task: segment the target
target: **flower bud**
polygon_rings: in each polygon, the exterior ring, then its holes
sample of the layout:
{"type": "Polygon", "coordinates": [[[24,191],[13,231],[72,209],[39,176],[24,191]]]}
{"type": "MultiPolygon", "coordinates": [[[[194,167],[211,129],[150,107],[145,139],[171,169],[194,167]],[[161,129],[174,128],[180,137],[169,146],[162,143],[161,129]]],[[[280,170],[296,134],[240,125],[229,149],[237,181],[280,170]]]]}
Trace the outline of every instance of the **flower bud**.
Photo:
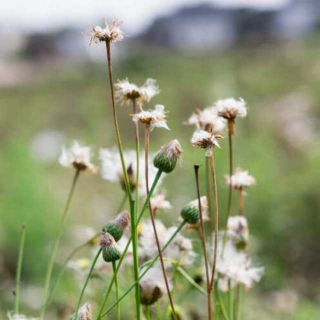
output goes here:
{"type": "Polygon", "coordinates": [[[182,150],[181,146],[178,140],[176,139],[170,142],[162,147],[161,148],[159,152],[155,157],[153,162],[155,167],[162,171],[166,173],[170,173],[174,170],[178,160],[181,158],[182,150]]]}
{"type": "MultiPolygon", "coordinates": [[[[200,218],[200,214],[199,207],[198,199],[197,199],[188,203],[181,211],[181,217],[188,223],[193,225],[197,224],[200,218]]],[[[201,206],[202,214],[205,215],[207,208],[208,205],[206,196],[204,196],[200,198],[200,202],[201,206]]]]}
{"type": "Polygon", "coordinates": [[[230,237],[233,242],[239,251],[240,250],[246,250],[249,242],[249,230],[247,221],[245,217],[241,216],[232,216],[234,217],[229,217],[227,225],[227,229],[230,237]]]}
{"type": "Polygon", "coordinates": [[[116,246],[116,243],[112,235],[108,233],[105,233],[102,237],[100,241],[100,246],[102,247],[102,251],[103,259],[107,262],[113,262],[119,259],[120,259],[121,254],[120,253],[116,246]]]}
{"type": "Polygon", "coordinates": [[[105,224],[102,230],[104,233],[106,232],[112,235],[115,241],[119,241],[123,234],[124,230],[128,225],[130,221],[130,217],[129,212],[126,210],[119,214],[109,222],[105,224]]]}

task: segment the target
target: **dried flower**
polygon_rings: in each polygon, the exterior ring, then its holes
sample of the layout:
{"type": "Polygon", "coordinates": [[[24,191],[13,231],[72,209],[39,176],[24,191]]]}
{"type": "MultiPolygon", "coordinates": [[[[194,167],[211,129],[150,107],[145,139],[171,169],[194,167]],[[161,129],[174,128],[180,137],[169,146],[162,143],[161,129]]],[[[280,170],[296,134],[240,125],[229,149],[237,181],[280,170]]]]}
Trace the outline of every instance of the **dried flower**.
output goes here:
{"type": "Polygon", "coordinates": [[[172,208],[170,202],[165,199],[166,196],[164,192],[163,192],[151,198],[151,200],[150,200],[153,211],[153,213],[154,213],[159,210],[163,210],[170,209],[172,208]]]}
{"type": "Polygon", "coordinates": [[[165,107],[162,105],[156,105],[154,110],[150,110],[146,111],[142,110],[142,111],[136,114],[132,115],[134,123],[140,121],[141,123],[150,125],[152,130],[157,127],[159,128],[163,128],[169,130],[169,126],[168,128],[165,118],[166,118],[166,113],[164,110],[165,107]]]}
{"type": "Polygon", "coordinates": [[[192,125],[196,125],[199,129],[213,133],[217,134],[222,132],[226,126],[226,120],[218,115],[217,113],[217,109],[214,107],[209,107],[202,110],[196,110],[188,120],[188,124],[192,125]]]}
{"type": "Polygon", "coordinates": [[[180,144],[178,140],[176,139],[161,147],[161,148],[157,155],[155,157],[153,162],[155,167],[162,171],[166,173],[169,173],[173,171],[176,165],[178,160],[180,160],[182,153],[182,149],[180,144]]]}
{"type": "Polygon", "coordinates": [[[107,262],[113,262],[119,259],[121,255],[117,247],[116,242],[112,235],[108,233],[106,233],[101,237],[100,241],[100,245],[103,251],[102,250],[103,259],[107,262]]]}
{"type": "MultiPolygon", "coordinates": [[[[192,244],[191,240],[187,238],[180,234],[178,234],[172,241],[170,245],[164,252],[163,256],[167,259],[173,260],[181,265],[189,265],[193,263],[195,255],[192,244]]],[[[139,246],[139,256],[142,261],[147,261],[151,259],[158,254],[157,248],[154,235],[153,227],[151,221],[140,223],[139,246]]],[[[158,234],[162,236],[159,239],[161,247],[168,241],[176,230],[176,227],[171,227],[167,229],[164,225],[160,220],[156,219],[155,221],[158,234]]]]}
{"type": "Polygon", "coordinates": [[[148,78],[144,84],[140,87],[132,83],[130,83],[128,79],[122,80],[115,84],[116,91],[115,94],[117,101],[121,103],[122,105],[127,104],[135,100],[140,106],[144,102],[150,102],[151,98],[160,92],[155,79],[148,78]]]}
{"type": "Polygon", "coordinates": [[[264,272],[264,268],[260,267],[254,266],[251,259],[247,253],[243,251],[239,251],[233,243],[232,241],[228,240],[225,245],[223,257],[221,256],[222,250],[223,235],[221,234],[219,238],[217,257],[218,257],[216,268],[217,272],[216,275],[218,279],[218,283],[220,290],[224,291],[228,291],[228,283],[231,279],[231,287],[235,287],[238,283],[244,285],[246,289],[252,288],[255,283],[259,282],[264,272]]]}
{"type": "MultiPolygon", "coordinates": [[[[181,217],[188,223],[193,225],[199,222],[200,216],[198,201],[198,199],[197,199],[188,203],[181,211],[181,217]]],[[[207,197],[203,195],[200,199],[202,214],[203,212],[204,215],[207,210],[208,206],[207,197]]]]}
{"type": "MultiPolygon", "coordinates": [[[[120,183],[124,191],[126,190],[121,162],[118,150],[115,148],[110,149],[100,149],[101,173],[102,178],[107,181],[120,183]]],[[[124,156],[127,167],[127,171],[130,184],[131,190],[134,191],[136,187],[136,154],[134,150],[130,151],[124,151],[124,156]]],[[[144,175],[140,174],[138,184],[139,192],[139,196],[146,196],[146,181],[144,175]]],[[[149,161],[149,175],[150,181],[153,181],[156,176],[158,170],[152,165],[154,154],[150,154],[149,161]]],[[[140,171],[141,173],[145,165],[145,160],[144,153],[142,150],[141,155],[139,161],[140,171]]],[[[162,175],[157,185],[155,193],[161,185],[162,179],[165,177],[162,175]]]]}
{"type": "Polygon", "coordinates": [[[242,170],[240,167],[236,168],[235,172],[231,177],[228,175],[225,176],[226,178],[227,183],[232,185],[233,188],[237,190],[242,190],[246,189],[255,184],[256,184],[256,180],[253,176],[249,175],[248,171],[242,170]]]}
{"type": "Polygon", "coordinates": [[[142,279],[139,284],[140,288],[141,303],[144,305],[151,305],[158,301],[162,296],[166,289],[161,269],[157,267],[150,268],[150,269],[142,279]]]}
{"type": "Polygon", "coordinates": [[[122,236],[125,229],[128,225],[130,221],[130,216],[128,211],[124,209],[124,211],[120,213],[114,218],[111,221],[104,225],[103,229],[102,227],[102,232],[106,232],[112,235],[115,240],[115,241],[119,241],[122,236]]]}
{"type": "Polygon", "coordinates": [[[232,98],[221,100],[220,100],[216,102],[215,106],[218,115],[228,120],[232,120],[232,121],[237,117],[244,118],[247,114],[247,110],[245,101],[242,99],[236,100],[232,98]]]}
{"type": "Polygon", "coordinates": [[[120,41],[124,38],[123,31],[118,27],[122,24],[116,21],[111,21],[113,22],[109,23],[105,20],[104,22],[106,27],[102,28],[99,26],[94,27],[90,33],[91,38],[90,43],[97,43],[105,41],[116,42],[120,41]]]}
{"type": "Polygon", "coordinates": [[[201,148],[206,149],[206,151],[205,155],[208,157],[212,156],[212,148],[214,147],[218,147],[220,148],[218,141],[219,138],[222,138],[222,136],[218,134],[214,134],[200,129],[197,129],[194,133],[191,139],[191,143],[195,146],[201,148]]]}
{"type": "MultiPolygon", "coordinates": [[[[92,320],[92,308],[90,303],[85,303],[79,310],[77,319],[80,320],[92,320]]],[[[73,315],[71,319],[75,319],[75,315],[73,315]]]]}
{"type": "Polygon", "coordinates": [[[92,155],[90,147],[82,146],[81,146],[79,142],[75,141],[74,141],[72,146],[68,149],[67,150],[64,146],[62,149],[61,156],[60,154],[59,162],[62,166],[67,167],[72,167],[72,165],[75,169],[83,171],[87,169],[93,173],[97,173],[97,168],[91,163],[91,159],[92,155]]]}

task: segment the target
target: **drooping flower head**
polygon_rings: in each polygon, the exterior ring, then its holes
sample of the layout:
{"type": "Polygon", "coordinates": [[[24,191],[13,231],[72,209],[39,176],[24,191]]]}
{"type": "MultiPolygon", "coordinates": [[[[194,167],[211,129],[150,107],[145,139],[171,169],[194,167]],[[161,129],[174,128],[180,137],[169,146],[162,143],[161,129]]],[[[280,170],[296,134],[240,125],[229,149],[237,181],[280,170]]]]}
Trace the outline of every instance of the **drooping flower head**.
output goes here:
{"type": "Polygon", "coordinates": [[[244,118],[247,114],[247,110],[245,101],[242,98],[238,100],[232,99],[234,98],[228,98],[230,99],[218,100],[215,105],[215,106],[218,116],[220,116],[228,120],[234,121],[236,117],[244,118]]]}
{"type": "Polygon", "coordinates": [[[130,216],[129,211],[125,210],[124,211],[120,213],[103,227],[102,232],[106,232],[112,235],[115,240],[115,241],[119,241],[122,236],[125,229],[128,225],[130,221],[130,216]]]}
{"type": "Polygon", "coordinates": [[[144,305],[151,305],[157,302],[162,296],[166,289],[161,269],[157,267],[151,267],[146,274],[142,279],[139,284],[140,288],[140,292],[141,302],[144,305]]]}
{"type": "MultiPolygon", "coordinates": [[[[109,149],[100,149],[99,157],[101,162],[101,175],[103,179],[108,181],[113,182],[119,183],[124,190],[126,190],[121,162],[119,153],[116,147],[109,149]]],[[[139,196],[146,196],[146,181],[144,175],[140,174],[139,177],[138,186],[136,184],[136,153],[133,149],[129,151],[125,151],[124,154],[125,161],[127,168],[127,172],[130,184],[131,190],[134,191],[136,187],[140,188],[139,189],[139,196]]],[[[151,164],[155,156],[155,155],[151,153],[149,161],[149,173],[150,181],[153,181],[156,176],[158,170],[151,164]]],[[[145,161],[144,152],[141,152],[141,156],[139,160],[140,171],[141,173],[145,165],[145,161]]],[[[155,191],[157,191],[160,186],[163,179],[165,175],[162,175],[158,183],[155,191]]]]}
{"type": "Polygon", "coordinates": [[[167,125],[166,120],[166,116],[165,107],[162,105],[156,105],[154,110],[150,110],[146,111],[142,110],[142,111],[136,114],[132,115],[134,123],[135,122],[141,122],[141,123],[150,125],[151,131],[155,128],[163,128],[169,130],[169,128],[167,125]]]}
{"type": "Polygon", "coordinates": [[[68,150],[64,146],[62,149],[61,156],[60,154],[59,161],[60,165],[64,166],[65,167],[74,167],[75,169],[83,171],[87,169],[93,173],[97,173],[97,168],[91,163],[91,159],[92,155],[90,147],[84,146],[82,146],[79,142],[75,141],[74,141],[72,145],[68,150]]]}
{"type": "Polygon", "coordinates": [[[145,102],[150,102],[151,98],[158,94],[160,92],[155,79],[148,78],[144,84],[140,87],[132,83],[130,83],[128,79],[122,80],[115,84],[116,91],[115,92],[115,96],[118,102],[122,104],[122,105],[127,104],[134,101],[141,106],[145,102]]]}
{"type": "MultiPolygon", "coordinates": [[[[79,310],[77,319],[80,320],[92,320],[92,308],[90,303],[85,303],[79,310]]],[[[73,315],[71,319],[75,319],[75,315],[73,315]]]]}
{"type": "Polygon", "coordinates": [[[226,126],[226,120],[222,117],[219,116],[215,107],[209,107],[202,110],[197,109],[191,116],[188,120],[188,122],[187,123],[191,125],[195,125],[202,130],[210,132],[217,134],[222,132],[226,126]]]}
{"type": "Polygon", "coordinates": [[[166,173],[170,173],[171,172],[175,169],[177,162],[181,159],[182,153],[182,149],[180,144],[178,140],[176,139],[175,139],[163,146],[161,148],[157,155],[155,157],[153,162],[155,167],[162,171],[166,173]]]}
{"type": "Polygon", "coordinates": [[[256,180],[253,176],[249,175],[248,171],[242,169],[238,167],[239,168],[236,168],[235,172],[231,177],[231,179],[229,175],[226,175],[226,180],[228,184],[232,184],[231,185],[234,189],[239,190],[241,191],[246,189],[255,184],[256,184],[256,180]]]}
{"type": "Polygon", "coordinates": [[[105,41],[116,42],[121,41],[124,37],[123,31],[120,28],[121,23],[116,21],[112,21],[111,23],[108,23],[105,19],[104,24],[105,22],[105,27],[103,28],[99,26],[94,27],[90,33],[91,38],[90,43],[97,43],[105,41]]]}
{"type": "Polygon", "coordinates": [[[206,156],[209,157],[212,155],[212,150],[215,146],[220,148],[218,141],[219,138],[222,138],[222,136],[218,134],[214,134],[200,129],[197,129],[194,133],[191,139],[191,142],[193,146],[201,148],[206,149],[206,156]]]}
{"type": "Polygon", "coordinates": [[[102,253],[103,259],[107,262],[113,262],[119,259],[121,255],[117,247],[116,242],[112,235],[106,232],[101,238],[99,243],[102,249],[102,253]]]}

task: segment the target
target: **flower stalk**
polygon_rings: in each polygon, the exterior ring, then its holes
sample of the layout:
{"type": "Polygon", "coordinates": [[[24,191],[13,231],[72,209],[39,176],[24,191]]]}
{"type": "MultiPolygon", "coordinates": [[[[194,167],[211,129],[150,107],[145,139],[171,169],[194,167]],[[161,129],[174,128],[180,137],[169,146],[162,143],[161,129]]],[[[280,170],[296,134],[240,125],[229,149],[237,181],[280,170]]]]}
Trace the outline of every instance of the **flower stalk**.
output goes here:
{"type": "Polygon", "coordinates": [[[22,268],[24,251],[25,242],[26,232],[26,225],[22,225],[21,236],[19,248],[18,262],[17,266],[16,279],[15,298],[15,314],[19,314],[20,293],[20,284],[22,268]]]}
{"type": "MultiPolygon", "coordinates": [[[[114,283],[115,281],[116,298],[118,301],[119,299],[119,294],[118,277],[116,273],[115,274],[116,268],[116,263],[114,260],[112,263],[113,273],[115,278],[114,283]]],[[[120,320],[121,318],[121,312],[120,301],[117,305],[117,319],[120,320]]]]}
{"type": "Polygon", "coordinates": [[[208,315],[208,319],[211,320],[213,316],[212,294],[212,288],[210,288],[209,264],[208,259],[206,244],[205,237],[205,233],[204,226],[202,209],[201,200],[200,184],[199,179],[199,165],[194,165],[196,184],[198,203],[200,215],[200,223],[199,234],[201,242],[202,248],[205,264],[206,282],[207,288],[207,299],[208,315]]]}
{"type": "MultiPolygon", "coordinates": [[[[124,158],[122,145],[118,121],[117,114],[115,106],[114,87],[113,77],[112,73],[111,50],[111,40],[107,38],[106,43],[109,81],[111,94],[113,116],[115,128],[118,147],[122,166],[126,188],[129,199],[130,208],[132,240],[133,252],[134,276],[135,280],[137,280],[139,270],[138,251],[137,237],[135,223],[135,205],[132,196],[129,179],[127,173],[127,169],[124,158]]],[[[136,307],[136,312],[137,320],[141,319],[139,284],[137,282],[135,291],[136,307]]]]}
{"type": "Polygon", "coordinates": [[[56,236],[52,247],[51,254],[49,258],[49,262],[46,276],[44,294],[44,301],[41,309],[40,316],[40,320],[44,319],[46,309],[48,301],[50,285],[53,271],[54,264],[60,241],[64,228],[67,215],[75,189],[81,170],[80,169],[76,169],[72,184],[63,213],[61,218],[56,236]]]}
{"type": "MultiPolygon", "coordinates": [[[[164,263],[161,248],[157,230],[153,212],[151,202],[149,202],[149,206],[150,216],[153,228],[155,238],[159,256],[160,258],[160,262],[165,282],[167,292],[174,319],[178,319],[176,314],[174,305],[173,298],[170,291],[169,283],[164,263]]],[[[149,183],[148,170],[149,157],[150,135],[150,124],[146,124],[145,127],[145,171],[146,187],[146,191],[148,195],[149,193],[149,183]]]]}

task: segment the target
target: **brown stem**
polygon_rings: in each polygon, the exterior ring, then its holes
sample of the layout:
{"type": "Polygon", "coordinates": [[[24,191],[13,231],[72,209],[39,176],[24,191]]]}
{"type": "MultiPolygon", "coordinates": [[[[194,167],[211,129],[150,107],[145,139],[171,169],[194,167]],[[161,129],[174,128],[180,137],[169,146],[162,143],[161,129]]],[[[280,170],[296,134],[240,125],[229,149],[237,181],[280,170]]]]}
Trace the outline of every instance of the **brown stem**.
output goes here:
{"type": "Polygon", "coordinates": [[[214,213],[212,209],[212,204],[210,190],[211,186],[210,183],[210,168],[209,161],[208,157],[204,157],[206,158],[206,193],[208,204],[208,209],[209,215],[208,215],[210,220],[209,227],[210,241],[212,241],[212,237],[214,229],[214,213]]]}
{"type": "Polygon", "coordinates": [[[208,318],[210,320],[212,320],[213,314],[212,295],[212,291],[210,288],[209,266],[205,237],[205,233],[204,226],[202,209],[201,202],[201,195],[199,179],[199,165],[194,165],[194,167],[196,182],[197,193],[198,203],[200,215],[200,223],[199,234],[201,242],[205,264],[206,277],[207,293],[208,318]]]}
{"type": "MultiPolygon", "coordinates": [[[[228,120],[228,130],[229,150],[229,172],[230,180],[232,179],[231,178],[233,174],[233,151],[232,140],[232,136],[234,133],[234,120],[228,120]]],[[[229,188],[228,203],[227,210],[225,223],[225,227],[223,239],[223,243],[221,256],[223,257],[224,250],[227,239],[227,230],[228,220],[230,216],[231,212],[232,200],[232,190],[233,192],[231,181],[229,182],[229,188]]]]}
{"type": "Polygon", "coordinates": [[[216,175],[214,162],[214,158],[213,153],[209,158],[209,162],[212,176],[213,188],[214,199],[215,217],[214,248],[214,252],[212,266],[211,282],[210,285],[211,290],[212,290],[214,282],[214,278],[216,266],[217,254],[218,237],[219,223],[219,218],[218,199],[217,186],[216,179],[216,175]]]}
{"type": "Polygon", "coordinates": [[[244,216],[244,206],[243,195],[243,191],[244,190],[240,189],[238,191],[238,200],[239,214],[240,216],[244,216]]]}
{"type": "MultiPolygon", "coordinates": [[[[149,202],[149,206],[150,216],[152,223],[155,238],[159,256],[166,287],[169,300],[173,315],[174,320],[178,320],[175,309],[173,299],[171,294],[167,275],[166,270],[164,264],[163,257],[156,226],[153,212],[151,202],[149,202]]],[[[145,129],[145,171],[146,187],[146,191],[148,195],[149,193],[149,189],[148,168],[149,155],[150,133],[150,124],[146,124],[145,129]]]]}

